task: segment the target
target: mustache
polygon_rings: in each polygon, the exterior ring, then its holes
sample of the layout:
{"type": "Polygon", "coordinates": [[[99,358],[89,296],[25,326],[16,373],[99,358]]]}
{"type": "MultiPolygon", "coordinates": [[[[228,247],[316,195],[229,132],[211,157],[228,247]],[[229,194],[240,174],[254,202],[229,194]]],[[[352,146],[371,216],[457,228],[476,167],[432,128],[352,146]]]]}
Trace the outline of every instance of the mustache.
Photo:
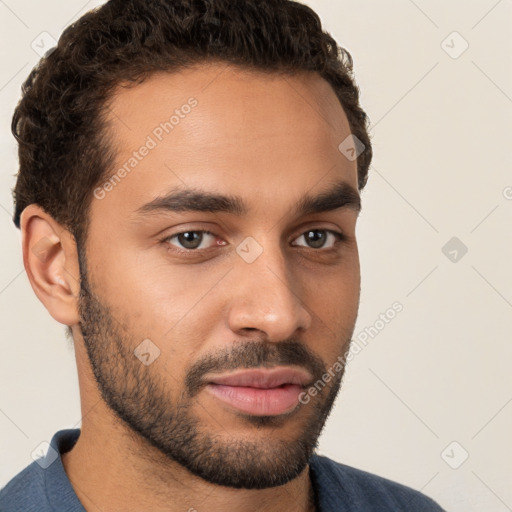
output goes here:
{"type": "Polygon", "coordinates": [[[327,371],[323,361],[308,348],[296,340],[287,340],[282,342],[254,341],[239,342],[218,352],[204,356],[195,363],[187,374],[185,381],[185,388],[190,397],[195,396],[205,384],[204,375],[211,372],[218,373],[243,368],[247,369],[260,367],[267,368],[278,366],[296,366],[304,368],[310,372],[316,382],[327,371]]]}

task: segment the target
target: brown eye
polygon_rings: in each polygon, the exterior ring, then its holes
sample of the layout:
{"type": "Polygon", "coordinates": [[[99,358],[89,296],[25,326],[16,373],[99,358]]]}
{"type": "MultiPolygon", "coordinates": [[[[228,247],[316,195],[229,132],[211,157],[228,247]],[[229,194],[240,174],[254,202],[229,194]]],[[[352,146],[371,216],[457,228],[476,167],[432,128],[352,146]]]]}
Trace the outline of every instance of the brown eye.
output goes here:
{"type": "Polygon", "coordinates": [[[200,245],[203,239],[203,235],[202,232],[192,231],[181,233],[175,236],[178,241],[184,248],[189,249],[197,249],[200,245]]]}
{"type": "Polygon", "coordinates": [[[200,249],[206,249],[214,245],[216,237],[213,233],[203,230],[191,230],[189,231],[181,232],[168,237],[162,240],[172,246],[178,251],[183,250],[187,250],[194,251],[200,249]]]}
{"type": "Polygon", "coordinates": [[[333,248],[336,242],[343,239],[343,235],[339,233],[333,231],[321,229],[316,229],[312,230],[308,230],[295,240],[301,240],[299,239],[304,238],[306,242],[305,244],[298,244],[296,245],[307,247],[314,249],[318,249],[333,248]]]}

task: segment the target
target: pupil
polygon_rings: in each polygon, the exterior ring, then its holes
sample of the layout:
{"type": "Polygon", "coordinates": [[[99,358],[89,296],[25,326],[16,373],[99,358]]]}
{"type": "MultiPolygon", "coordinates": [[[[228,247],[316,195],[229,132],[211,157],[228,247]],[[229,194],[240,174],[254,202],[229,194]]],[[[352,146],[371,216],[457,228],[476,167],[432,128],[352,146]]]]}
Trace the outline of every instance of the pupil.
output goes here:
{"type": "Polygon", "coordinates": [[[200,245],[202,238],[202,234],[195,232],[187,232],[180,234],[178,238],[180,242],[184,247],[188,249],[192,249],[196,248],[200,245]]]}
{"type": "Polygon", "coordinates": [[[309,231],[307,235],[308,241],[308,242],[312,247],[317,248],[321,247],[324,245],[325,239],[325,233],[321,231],[317,230],[313,230],[315,231],[309,231]]]}

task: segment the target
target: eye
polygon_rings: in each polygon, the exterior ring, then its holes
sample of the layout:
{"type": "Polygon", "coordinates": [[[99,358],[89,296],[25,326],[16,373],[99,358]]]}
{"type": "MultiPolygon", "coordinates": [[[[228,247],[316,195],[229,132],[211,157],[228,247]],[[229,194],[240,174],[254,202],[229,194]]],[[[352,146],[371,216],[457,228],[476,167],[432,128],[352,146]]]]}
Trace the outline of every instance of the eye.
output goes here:
{"type": "Polygon", "coordinates": [[[300,240],[302,238],[306,239],[306,244],[298,244],[296,245],[307,247],[314,249],[326,249],[333,248],[337,242],[344,240],[344,235],[335,231],[320,229],[312,229],[314,230],[309,230],[299,236],[296,240],[300,240]]]}
{"type": "MultiPolygon", "coordinates": [[[[166,242],[176,246],[178,250],[189,250],[206,249],[210,246],[215,245],[211,243],[216,241],[217,236],[208,231],[202,230],[191,230],[172,235],[164,239],[163,242],[166,242]],[[179,245],[175,245],[172,241],[174,238],[179,245]],[[210,244],[208,247],[208,240],[210,244]]],[[[219,243],[217,240],[217,245],[225,245],[225,243],[219,243]]]]}
{"type": "MultiPolygon", "coordinates": [[[[162,242],[172,246],[172,249],[178,253],[189,253],[205,251],[212,247],[226,245],[226,242],[213,233],[206,230],[190,230],[174,234],[163,239],[162,242]]],[[[332,248],[340,241],[344,240],[345,236],[341,233],[324,229],[313,229],[305,232],[295,239],[295,241],[300,240],[302,237],[306,243],[295,243],[291,245],[306,247],[312,249],[328,249],[332,248]]]]}

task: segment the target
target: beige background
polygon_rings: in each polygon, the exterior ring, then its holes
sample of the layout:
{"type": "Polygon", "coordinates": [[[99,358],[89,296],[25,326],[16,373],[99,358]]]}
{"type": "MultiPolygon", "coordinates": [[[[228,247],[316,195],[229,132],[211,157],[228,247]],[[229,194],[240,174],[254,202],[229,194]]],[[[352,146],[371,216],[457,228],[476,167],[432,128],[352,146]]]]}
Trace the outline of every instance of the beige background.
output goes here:
{"type": "MultiPolygon", "coordinates": [[[[512,389],[510,365],[512,358],[512,164],[510,135],[512,126],[512,0],[436,1],[309,0],[335,38],[352,53],[363,104],[371,119],[375,157],[363,198],[363,209],[358,228],[362,268],[362,300],[355,334],[368,333],[368,342],[350,364],[343,388],[321,439],[320,451],[336,460],[391,478],[423,491],[451,512],[503,512],[512,510],[512,389]],[[397,301],[404,309],[384,326],[377,320],[397,301]],[[456,245],[443,248],[454,236],[456,245]],[[469,251],[462,257],[462,243],[469,251]]],[[[31,453],[60,428],[80,426],[79,397],[72,349],[64,335],[64,327],[54,322],[32,292],[22,265],[19,232],[13,227],[11,191],[17,166],[16,147],[10,132],[10,121],[22,82],[39,58],[30,45],[43,31],[58,39],[63,27],[100,2],[79,0],[0,0],[1,69],[0,88],[0,228],[2,255],[0,274],[1,391],[0,396],[0,487],[31,461],[31,453]]]]}

